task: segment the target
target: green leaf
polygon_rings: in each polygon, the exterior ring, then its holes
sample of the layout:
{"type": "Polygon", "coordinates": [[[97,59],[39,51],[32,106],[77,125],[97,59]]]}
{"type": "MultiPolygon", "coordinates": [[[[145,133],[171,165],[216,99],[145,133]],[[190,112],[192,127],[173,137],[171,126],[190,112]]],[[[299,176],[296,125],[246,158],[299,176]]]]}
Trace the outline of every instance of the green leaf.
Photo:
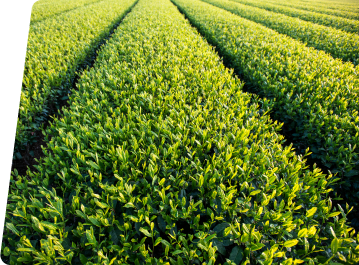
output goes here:
{"type": "Polygon", "coordinates": [[[101,226],[100,222],[95,218],[91,216],[89,217],[88,218],[92,224],[93,224],[99,227],[101,226]]]}
{"type": "Polygon", "coordinates": [[[286,241],[284,244],[284,247],[289,247],[287,248],[297,245],[299,241],[297,239],[293,239],[293,240],[286,241]]]}
{"type": "Polygon", "coordinates": [[[224,246],[223,242],[220,241],[216,239],[214,239],[213,242],[213,246],[217,247],[219,253],[223,255],[226,255],[226,248],[224,246]]]}
{"type": "Polygon", "coordinates": [[[334,238],[331,243],[331,249],[333,254],[335,255],[337,253],[339,246],[339,239],[335,238],[334,238]]]}
{"type": "Polygon", "coordinates": [[[244,243],[248,242],[249,238],[249,234],[245,233],[243,233],[241,237],[241,241],[244,243]]]}
{"type": "Polygon", "coordinates": [[[255,190],[251,192],[250,192],[249,196],[253,196],[261,192],[261,190],[255,190]]]}
{"type": "Polygon", "coordinates": [[[31,220],[33,221],[35,227],[40,230],[40,231],[45,232],[45,229],[44,228],[39,221],[35,216],[31,216],[31,220]]]}
{"type": "Polygon", "coordinates": [[[265,245],[261,243],[257,242],[259,243],[253,244],[251,244],[250,248],[251,246],[251,251],[256,251],[264,247],[265,245]]]}
{"type": "Polygon", "coordinates": [[[282,265],[291,265],[293,263],[293,259],[292,258],[288,258],[288,259],[282,262],[282,265]]]}
{"type": "Polygon", "coordinates": [[[32,262],[33,260],[34,259],[30,256],[26,256],[28,255],[21,257],[20,257],[16,260],[19,262],[32,262]]]}
{"type": "Polygon", "coordinates": [[[146,239],[146,237],[143,237],[140,242],[140,243],[135,245],[132,249],[132,251],[136,251],[137,249],[143,245],[146,239]]]}
{"type": "Polygon", "coordinates": [[[22,252],[32,252],[35,250],[32,248],[17,248],[17,251],[22,252]]]}
{"type": "Polygon", "coordinates": [[[218,237],[223,237],[224,231],[226,228],[230,226],[229,223],[221,223],[214,227],[213,231],[215,231],[217,233],[218,237]]]}
{"type": "Polygon", "coordinates": [[[247,224],[243,223],[242,225],[243,229],[245,232],[245,233],[250,234],[249,227],[248,229],[247,224]]]}
{"type": "Polygon", "coordinates": [[[100,170],[100,168],[97,164],[92,161],[86,161],[87,164],[91,166],[91,167],[96,169],[99,170],[100,170]]]}
{"type": "Polygon", "coordinates": [[[3,255],[5,256],[9,256],[10,254],[11,253],[9,248],[7,247],[5,247],[3,251],[3,255]]]}
{"type": "Polygon", "coordinates": [[[307,254],[309,250],[309,243],[307,239],[308,238],[304,238],[305,248],[305,253],[307,254]]]}
{"type": "Polygon", "coordinates": [[[161,243],[162,239],[161,237],[158,237],[155,242],[154,245],[155,246],[156,246],[161,243]]]}
{"type": "Polygon", "coordinates": [[[183,261],[181,257],[182,256],[178,256],[177,261],[177,265],[184,265],[183,261]]]}
{"type": "Polygon", "coordinates": [[[167,258],[168,254],[170,247],[167,245],[166,244],[165,251],[165,255],[167,258]]]}
{"type": "Polygon", "coordinates": [[[239,265],[243,258],[243,251],[242,247],[236,246],[232,249],[229,259],[229,260],[233,261],[235,264],[239,265]]]}
{"type": "Polygon", "coordinates": [[[328,218],[330,217],[334,217],[340,214],[340,212],[334,212],[330,214],[329,213],[328,218]]]}
{"type": "Polygon", "coordinates": [[[95,245],[97,244],[97,242],[93,232],[93,227],[91,227],[90,230],[86,230],[86,236],[89,243],[95,245]]]}
{"type": "Polygon", "coordinates": [[[80,255],[80,260],[83,265],[85,265],[88,261],[88,260],[85,255],[81,254],[80,255]]]}
{"type": "Polygon", "coordinates": [[[198,243],[197,246],[201,249],[206,250],[204,251],[208,251],[208,248],[202,244],[200,243],[198,243]]]}
{"type": "Polygon", "coordinates": [[[19,232],[16,228],[12,223],[6,223],[6,227],[14,233],[19,236],[19,232]]]}
{"type": "Polygon", "coordinates": [[[306,237],[308,232],[307,228],[305,228],[301,229],[298,233],[298,236],[299,238],[304,237],[306,237]]]}
{"type": "Polygon", "coordinates": [[[329,227],[331,233],[335,239],[336,237],[336,235],[334,230],[330,225],[330,229],[329,227]]]}
{"type": "Polygon", "coordinates": [[[151,233],[149,233],[149,231],[145,229],[144,229],[142,226],[139,230],[148,237],[152,237],[151,233]]]}
{"type": "Polygon", "coordinates": [[[78,210],[76,210],[77,215],[78,215],[82,218],[86,220],[87,217],[86,216],[84,213],[78,210]]]}
{"type": "Polygon", "coordinates": [[[163,244],[167,247],[171,247],[171,244],[167,241],[163,239],[161,241],[162,245],[163,244]]]}
{"type": "Polygon", "coordinates": [[[217,236],[216,235],[215,233],[213,234],[212,234],[208,236],[204,239],[207,243],[208,242],[217,236]]]}
{"type": "Polygon", "coordinates": [[[110,207],[105,203],[99,201],[95,198],[94,200],[97,206],[98,206],[103,209],[110,207]]]}
{"type": "Polygon", "coordinates": [[[180,254],[184,251],[181,250],[177,250],[175,251],[171,254],[176,255],[180,254]]]}
{"type": "Polygon", "coordinates": [[[132,202],[128,202],[124,207],[129,208],[137,208],[135,206],[132,202]]]}
{"type": "Polygon", "coordinates": [[[317,207],[314,207],[309,210],[307,212],[306,216],[307,218],[313,216],[317,210],[317,207]]]}
{"type": "Polygon", "coordinates": [[[54,231],[58,229],[58,228],[55,224],[45,221],[41,221],[43,222],[40,222],[43,226],[50,230],[54,230],[54,231]]]}

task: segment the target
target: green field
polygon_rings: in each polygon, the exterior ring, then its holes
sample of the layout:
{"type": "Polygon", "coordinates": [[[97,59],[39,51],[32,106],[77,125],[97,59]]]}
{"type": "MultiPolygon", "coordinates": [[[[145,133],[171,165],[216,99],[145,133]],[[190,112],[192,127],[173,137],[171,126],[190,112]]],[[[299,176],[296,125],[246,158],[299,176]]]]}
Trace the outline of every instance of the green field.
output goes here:
{"type": "Polygon", "coordinates": [[[101,0],[38,0],[32,10],[14,151],[1,253],[2,260],[8,264],[169,264],[227,264],[293,265],[298,264],[359,264],[359,151],[359,8],[357,0],[101,0]]]}

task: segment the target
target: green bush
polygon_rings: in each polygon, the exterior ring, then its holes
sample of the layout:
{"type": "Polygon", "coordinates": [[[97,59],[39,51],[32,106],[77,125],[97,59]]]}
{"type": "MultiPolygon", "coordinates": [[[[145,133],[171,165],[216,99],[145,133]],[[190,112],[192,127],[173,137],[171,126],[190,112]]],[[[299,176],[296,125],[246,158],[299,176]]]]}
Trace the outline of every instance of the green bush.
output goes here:
{"type": "Polygon", "coordinates": [[[328,186],[336,182],[336,178],[322,174],[318,169],[308,170],[303,157],[295,155],[292,148],[282,146],[283,137],[277,133],[280,127],[268,117],[269,101],[263,101],[260,109],[258,99],[242,92],[242,83],[225,67],[213,49],[189,24],[169,0],[140,0],[100,52],[93,68],[83,73],[78,84],[78,90],[70,96],[70,108],[63,108],[63,117],[54,120],[47,132],[45,155],[40,161],[36,171],[28,171],[26,176],[12,175],[2,255],[9,258],[9,264],[25,263],[48,264],[241,264],[285,264],[337,262],[357,263],[359,259],[358,235],[347,225],[346,216],[349,210],[333,207],[328,186]]]}

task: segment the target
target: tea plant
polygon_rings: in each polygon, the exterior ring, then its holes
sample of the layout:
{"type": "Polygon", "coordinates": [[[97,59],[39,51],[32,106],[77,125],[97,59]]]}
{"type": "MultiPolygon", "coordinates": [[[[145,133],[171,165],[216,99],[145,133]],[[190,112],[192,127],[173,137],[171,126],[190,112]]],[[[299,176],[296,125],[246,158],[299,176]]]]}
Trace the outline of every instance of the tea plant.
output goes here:
{"type": "Polygon", "coordinates": [[[78,89],[70,97],[70,106],[63,109],[63,118],[55,118],[47,132],[45,155],[40,161],[36,171],[28,171],[26,176],[12,175],[2,255],[9,257],[9,263],[66,264],[283,264],[344,262],[355,265],[359,260],[358,235],[348,225],[346,216],[351,209],[334,208],[328,194],[337,178],[325,175],[318,169],[308,170],[303,157],[295,155],[292,148],[282,146],[283,137],[277,133],[281,126],[269,118],[270,103],[242,92],[242,83],[226,68],[212,48],[168,0],[140,0],[116,30],[113,36],[101,50],[93,68],[83,73],[78,84],[78,89]]]}

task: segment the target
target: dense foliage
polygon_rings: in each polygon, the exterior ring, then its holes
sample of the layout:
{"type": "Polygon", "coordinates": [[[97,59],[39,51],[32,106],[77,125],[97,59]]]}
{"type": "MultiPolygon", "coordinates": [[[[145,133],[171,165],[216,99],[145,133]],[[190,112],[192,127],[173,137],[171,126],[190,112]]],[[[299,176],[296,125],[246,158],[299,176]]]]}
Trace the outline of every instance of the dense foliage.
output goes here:
{"type": "Polygon", "coordinates": [[[78,89],[70,97],[70,106],[63,109],[63,118],[55,118],[47,132],[45,154],[35,171],[28,170],[26,176],[12,175],[2,255],[9,258],[10,264],[156,264],[283,264],[338,262],[354,264],[359,261],[358,237],[345,221],[349,209],[335,208],[328,196],[329,186],[338,180],[331,175],[324,175],[318,169],[308,170],[302,156],[295,155],[292,148],[282,146],[283,137],[278,134],[279,126],[271,121],[267,113],[269,102],[263,99],[260,110],[258,99],[241,91],[242,85],[223,64],[212,48],[189,24],[169,0],[140,0],[101,50],[93,68],[84,72],[79,80],[78,89]]]}
{"type": "Polygon", "coordinates": [[[103,39],[108,36],[110,32],[135,2],[135,0],[106,0],[101,2],[90,5],[59,15],[31,25],[29,33],[25,66],[20,102],[18,124],[16,133],[15,154],[20,155],[19,151],[28,147],[32,142],[36,140],[34,132],[40,128],[46,119],[50,111],[52,104],[56,103],[61,97],[66,97],[71,87],[77,71],[89,63],[94,55],[94,51],[103,39]]]}
{"type": "Polygon", "coordinates": [[[338,5],[336,5],[334,9],[331,9],[326,6],[319,6],[311,5],[307,3],[303,5],[303,2],[297,1],[278,1],[272,2],[274,1],[268,1],[278,5],[282,5],[298,9],[300,9],[324,14],[337,16],[346,18],[358,20],[359,18],[359,14],[357,13],[359,10],[357,10],[353,12],[353,9],[347,9],[348,11],[338,9],[338,5]]]}
{"type": "Polygon", "coordinates": [[[84,5],[100,1],[98,0],[75,0],[77,1],[69,0],[38,0],[33,6],[31,16],[31,21],[32,23],[40,21],[49,17],[80,7],[84,5]]]}
{"type": "Polygon", "coordinates": [[[343,31],[301,20],[297,18],[293,18],[285,15],[246,5],[227,0],[202,0],[218,7],[223,8],[231,12],[240,16],[264,25],[265,26],[287,35],[295,39],[297,39],[314,48],[328,52],[335,58],[339,58],[345,61],[352,61],[355,65],[359,64],[359,35],[352,33],[343,32],[343,31]]]}
{"type": "MultiPolygon", "coordinates": [[[[332,9],[339,10],[350,12],[350,11],[354,12],[358,12],[359,8],[356,1],[336,0],[338,1],[328,1],[308,0],[291,0],[289,1],[294,2],[298,1],[298,2],[303,4],[304,5],[318,7],[329,9],[334,10],[332,9]]],[[[276,3],[280,3],[287,0],[280,0],[276,3]]]]}
{"type": "Polygon", "coordinates": [[[352,33],[359,33],[359,21],[335,16],[318,13],[284,6],[276,5],[266,1],[267,0],[231,0],[236,2],[261,8],[271,11],[284,14],[290,16],[299,18],[303,20],[312,22],[318,24],[335,28],[352,33]]]}
{"type": "Polygon", "coordinates": [[[358,70],[350,63],[343,63],[320,51],[310,48],[299,42],[256,23],[242,18],[222,9],[200,1],[176,0],[175,2],[194,24],[212,44],[219,48],[224,57],[231,61],[237,72],[246,79],[247,83],[253,87],[256,93],[268,98],[274,105],[275,110],[273,114],[275,118],[286,123],[291,131],[297,145],[309,147],[313,157],[321,160],[323,164],[339,175],[343,182],[342,188],[346,191],[347,199],[355,206],[359,201],[359,155],[358,151],[359,139],[358,97],[359,87],[358,70]]]}

